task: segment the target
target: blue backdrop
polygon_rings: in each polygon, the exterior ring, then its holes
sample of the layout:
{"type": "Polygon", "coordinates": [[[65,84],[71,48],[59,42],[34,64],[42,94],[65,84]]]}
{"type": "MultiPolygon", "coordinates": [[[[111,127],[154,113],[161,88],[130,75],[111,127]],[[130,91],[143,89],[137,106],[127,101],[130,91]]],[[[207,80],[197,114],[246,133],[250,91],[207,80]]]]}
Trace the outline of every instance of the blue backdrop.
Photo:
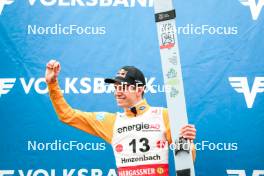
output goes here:
{"type": "MultiPolygon", "coordinates": [[[[58,120],[51,104],[44,81],[45,65],[51,59],[56,59],[60,61],[62,69],[59,79],[61,88],[65,90],[64,96],[72,107],[87,111],[108,111],[112,112],[121,111],[116,105],[113,95],[104,91],[102,84],[102,78],[114,75],[119,68],[124,65],[134,65],[142,69],[150,84],[163,86],[158,42],[151,0],[30,0],[20,1],[5,0],[0,2],[0,58],[1,62],[0,77],[0,105],[1,109],[0,138],[0,173],[9,171],[15,175],[61,175],[67,173],[74,175],[82,172],[88,175],[95,175],[101,172],[106,175],[115,168],[114,156],[110,145],[106,144],[100,139],[63,124],[58,120]],[[82,145],[87,144],[89,148],[78,150],[75,146],[70,151],[48,146],[58,146],[64,143],[70,143],[82,145]],[[81,80],[85,80],[87,84],[82,84],[81,80]],[[8,84],[10,88],[4,88],[8,84]]],[[[263,136],[264,132],[264,32],[264,23],[263,0],[249,0],[245,1],[233,0],[214,1],[210,0],[197,1],[191,0],[173,0],[177,13],[177,27],[188,114],[190,123],[195,124],[197,129],[197,158],[195,164],[197,176],[223,176],[239,170],[242,174],[251,176],[254,171],[260,173],[264,170],[263,136]]],[[[166,102],[164,92],[150,88],[145,97],[152,106],[166,106],[166,102]]]]}

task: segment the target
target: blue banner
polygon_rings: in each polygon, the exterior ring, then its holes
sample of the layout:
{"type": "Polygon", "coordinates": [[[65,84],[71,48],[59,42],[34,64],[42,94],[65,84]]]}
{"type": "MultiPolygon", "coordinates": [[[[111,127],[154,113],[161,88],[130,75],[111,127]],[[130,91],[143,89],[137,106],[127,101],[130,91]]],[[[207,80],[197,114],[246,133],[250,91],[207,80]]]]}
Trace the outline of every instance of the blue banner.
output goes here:
{"type": "MultiPolygon", "coordinates": [[[[115,160],[111,146],[101,139],[66,125],[59,121],[49,98],[47,86],[44,79],[46,63],[51,59],[57,59],[61,64],[60,85],[64,92],[64,97],[72,107],[88,112],[99,111],[115,112],[122,111],[116,104],[113,94],[103,83],[103,78],[115,75],[117,70],[124,65],[133,65],[141,69],[146,77],[148,89],[145,97],[150,105],[166,107],[165,93],[162,88],[163,82],[157,34],[152,0],[1,0],[0,5],[0,104],[1,108],[0,139],[0,174],[36,176],[41,175],[49,176],[62,175],[116,175],[115,160]]],[[[189,123],[196,125],[197,137],[195,141],[197,153],[195,164],[196,176],[223,176],[228,175],[251,176],[264,175],[264,152],[263,148],[264,122],[264,32],[264,0],[231,0],[213,1],[173,0],[176,11],[177,30],[189,123]]],[[[170,156],[170,170],[174,170],[173,160],[170,156]]]]}

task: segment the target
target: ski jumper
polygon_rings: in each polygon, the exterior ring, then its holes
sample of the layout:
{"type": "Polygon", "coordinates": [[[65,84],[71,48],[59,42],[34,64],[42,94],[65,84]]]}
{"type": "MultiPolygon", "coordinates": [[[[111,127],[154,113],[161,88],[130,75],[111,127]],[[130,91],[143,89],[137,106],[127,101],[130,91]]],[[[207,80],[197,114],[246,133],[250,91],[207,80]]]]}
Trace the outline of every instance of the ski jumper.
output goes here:
{"type": "MultiPolygon", "coordinates": [[[[168,176],[168,144],[172,142],[169,123],[168,112],[166,108],[156,107],[151,107],[144,99],[133,108],[122,113],[96,112],[85,112],[75,109],[68,105],[62,94],[62,93],[57,81],[48,85],[51,101],[60,120],[69,125],[82,130],[92,135],[97,136],[103,139],[107,142],[112,145],[115,156],[119,176],[137,175],[154,176],[168,176]]],[[[192,150],[194,158],[195,156],[195,150],[192,150]]]]}

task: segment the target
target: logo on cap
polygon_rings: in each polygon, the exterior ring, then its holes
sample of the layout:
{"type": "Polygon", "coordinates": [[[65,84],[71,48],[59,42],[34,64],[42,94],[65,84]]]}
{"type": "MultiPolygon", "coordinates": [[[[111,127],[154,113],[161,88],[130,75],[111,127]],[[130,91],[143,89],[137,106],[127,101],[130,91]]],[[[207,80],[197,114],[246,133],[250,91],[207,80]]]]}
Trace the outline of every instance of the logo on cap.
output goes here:
{"type": "Polygon", "coordinates": [[[119,71],[116,76],[120,76],[119,77],[125,78],[128,71],[127,71],[123,69],[119,70],[119,71]]]}

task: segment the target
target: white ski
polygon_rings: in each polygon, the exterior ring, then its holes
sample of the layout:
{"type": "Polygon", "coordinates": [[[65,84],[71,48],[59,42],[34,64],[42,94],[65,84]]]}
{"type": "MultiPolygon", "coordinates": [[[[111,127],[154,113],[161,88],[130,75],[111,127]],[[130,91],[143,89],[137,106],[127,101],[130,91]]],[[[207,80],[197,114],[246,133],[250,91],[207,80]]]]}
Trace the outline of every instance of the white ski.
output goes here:
{"type": "MultiPolygon", "coordinates": [[[[187,115],[183,84],[181,68],[176,28],[175,20],[176,16],[172,0],[154,0],[154,5],[155,17],[157,28],[160,50],[161,59],[164,81],[169,116],[171,131],[174,147],[177,147],[174,151],[176,174],[178,176],[195,176],[195,175],[192,157],[192,153],[190,147],[190,141],[188,141],[183,138],[179,138],[179,132],[181,127],[188,123],[188,119],[187,115]]],[[[174,173],[169,175],[175,175],[174,173]]]]}

